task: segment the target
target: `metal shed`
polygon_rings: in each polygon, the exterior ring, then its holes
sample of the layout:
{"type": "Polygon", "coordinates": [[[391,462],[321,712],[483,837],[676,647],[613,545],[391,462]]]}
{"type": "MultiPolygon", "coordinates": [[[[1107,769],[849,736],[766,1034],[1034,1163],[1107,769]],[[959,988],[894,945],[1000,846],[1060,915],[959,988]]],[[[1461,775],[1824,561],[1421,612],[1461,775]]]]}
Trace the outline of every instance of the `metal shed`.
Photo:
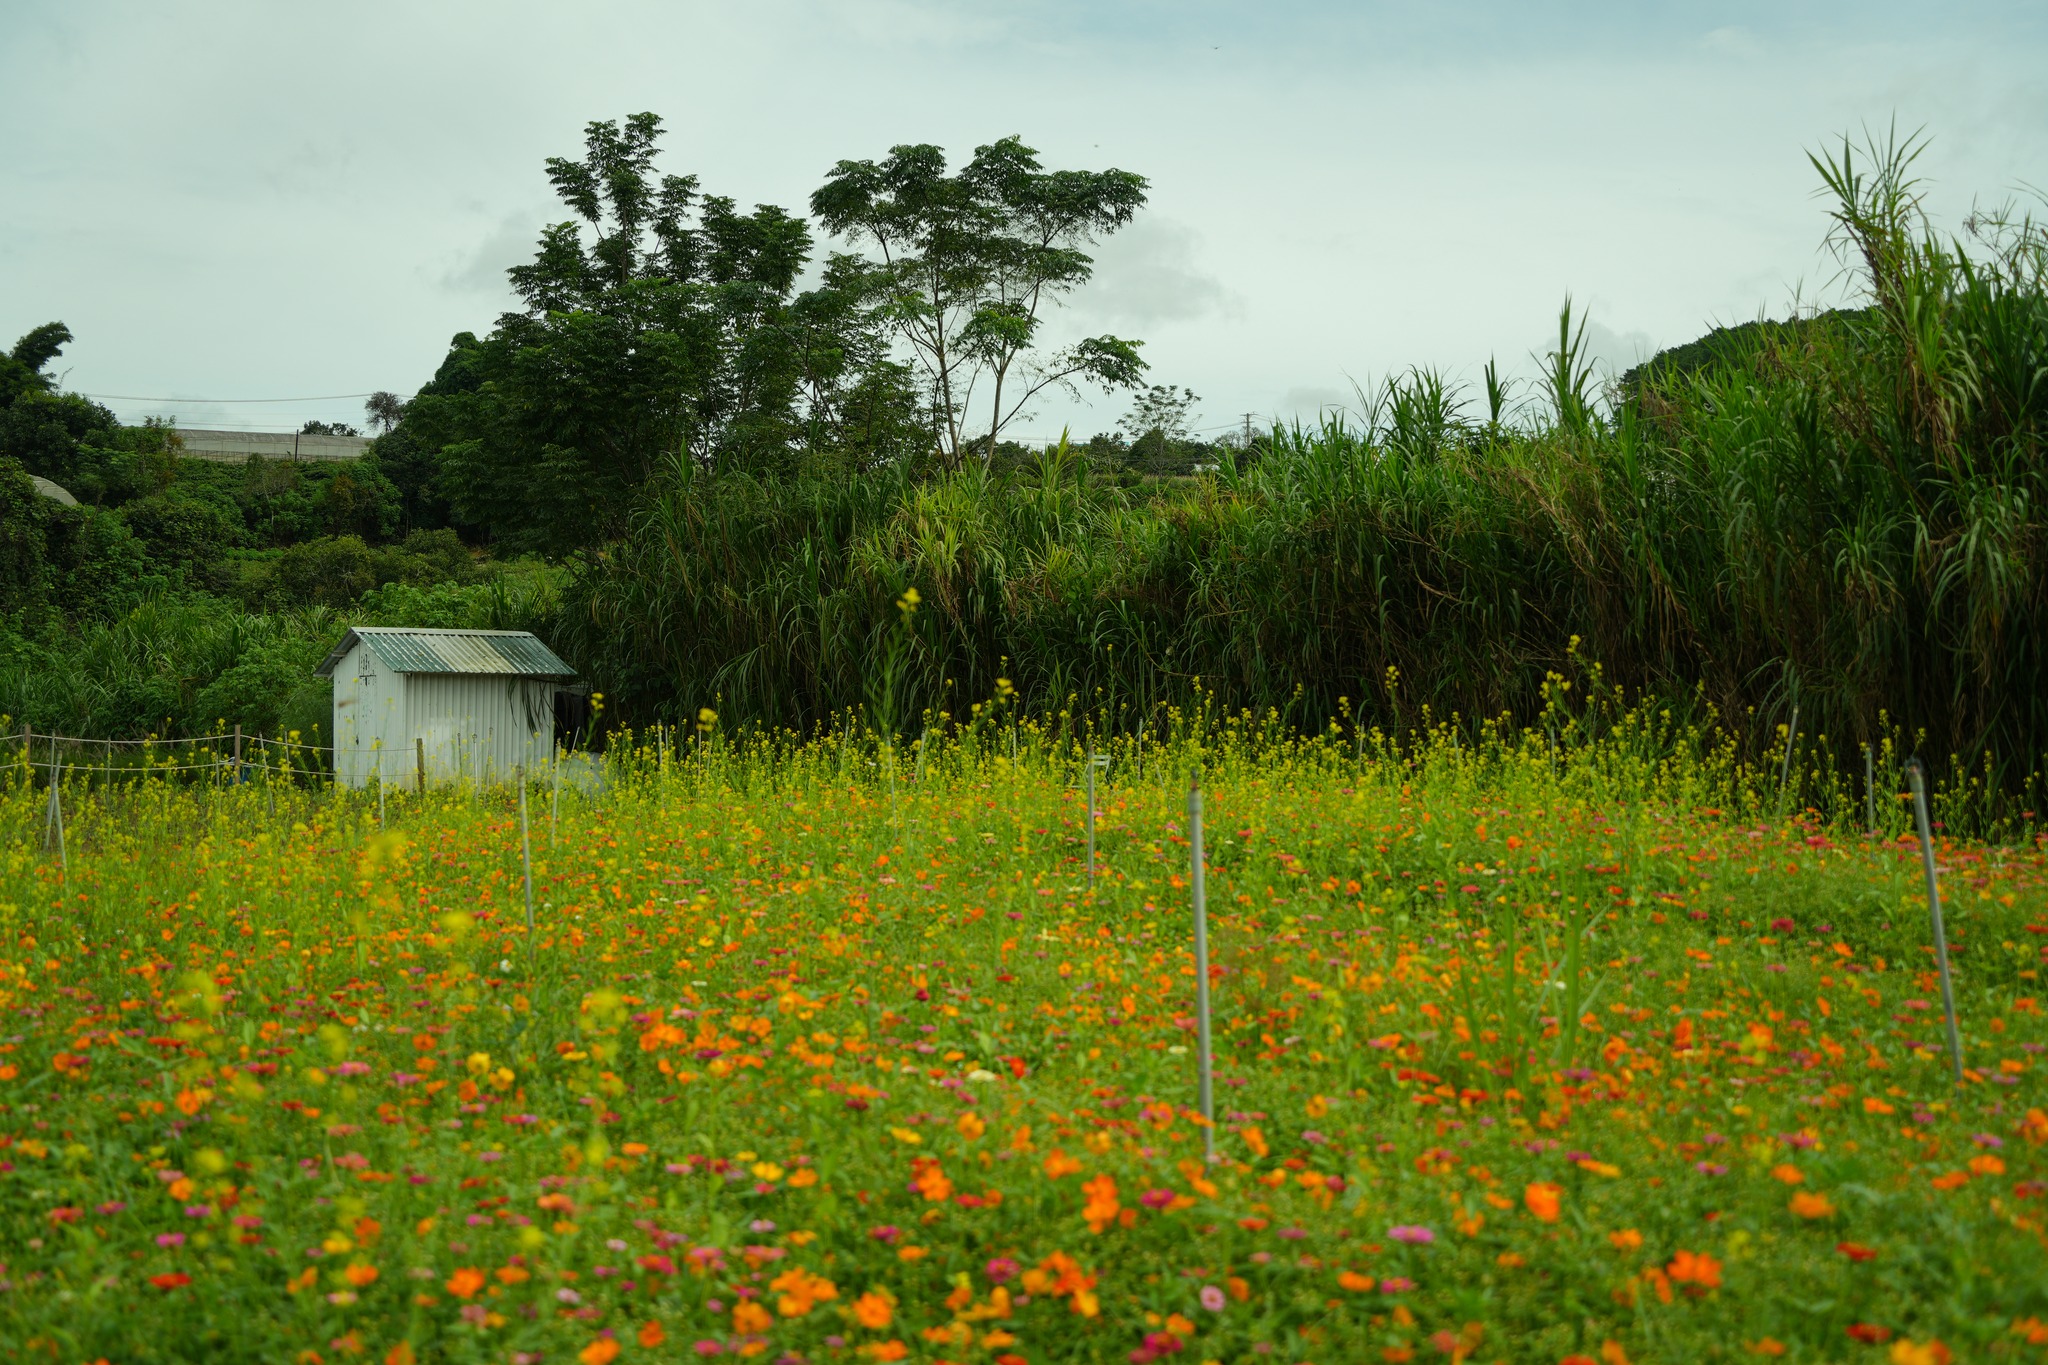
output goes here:
{"type": "Polygon", "coordinates": [[[484,784],[509,780],[517,768],[543,766],[555,754],[559,697],[571,691],[575,673],[533,634],[517,631],[354,627],[316,671],[333,679],[333,735],[336,783],[361,788],[380,775],[385,783],[469,781],[484,784]]]}

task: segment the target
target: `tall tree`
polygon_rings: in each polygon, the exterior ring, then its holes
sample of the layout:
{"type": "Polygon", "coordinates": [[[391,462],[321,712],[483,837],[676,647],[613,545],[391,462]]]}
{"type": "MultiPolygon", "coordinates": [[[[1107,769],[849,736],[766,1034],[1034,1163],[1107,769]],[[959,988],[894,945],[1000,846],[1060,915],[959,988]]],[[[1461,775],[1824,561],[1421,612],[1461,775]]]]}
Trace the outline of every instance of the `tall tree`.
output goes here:
{"type": "Polygon", "coordinates": [[[1046,313],[1092,277],[1094,259],[1083,249],[1127,224],[1145,201],[1146,179],[1125,171],[1044,171],[1034,150],[1012,137],[981,147],[957,173],[948,175],[944,151],[933,145],[898,145],[885,160],[841,160],[811,200],[812,211],[830,231],[878,253],[870,267],[874,288],[888,300],[887,316],[922,375],[934,425],[950,463],[959,464],[972,452],[991,458],[1000,432],[1048,388],[1074,392],[1083,381],[1111,390],[1135,386],[1145,367],[1134,342],[1103,334],[1049,352],[1038,349],[1046,313]],[[974,400],[980,389],[988,426],[982,434],[974,400]]]}
{"type": "Polygon", "coordinates": [[[435,404],[416,397],[405,420],[443,436],[443,480],[458,517],[516,547],[565,554],[622,532],[637,494],[670,459],[685,458],[706,469],[772,466],[788,458],[800,431],[796,404],[803,377],[788,316],[795,280],[807,257],[811,238],[804,223],[769,205],[742,214],[729,198],[700,195],[696,177],[656,173],[660,119],[641,114],[588,125],[582,158],[550,158],[547,175],[575,218],[544,229],[533,260],[508,272],[524,310],[508,313],[465,363],[477,376],[435,404]]]}

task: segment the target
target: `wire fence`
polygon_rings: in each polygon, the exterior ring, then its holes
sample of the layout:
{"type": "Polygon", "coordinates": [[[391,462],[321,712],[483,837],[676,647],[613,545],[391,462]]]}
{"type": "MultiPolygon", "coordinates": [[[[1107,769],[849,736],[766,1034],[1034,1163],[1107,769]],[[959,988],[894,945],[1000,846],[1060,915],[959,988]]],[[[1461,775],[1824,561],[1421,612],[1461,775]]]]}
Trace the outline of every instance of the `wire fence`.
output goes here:
{"type": "Polygon", "coordinates": [[[51,779],[62,776],[117,778],[207,772],[240,776],[251,769],[310,772],[331,767],[332,746],[312,745],[288,739],[224,732],[206,735],[152,737],[140,740],[83,737],[36,731],[27,726],[0,739],[13,753],[0,764],[0,770],[10,769],[26,774],[43,773],[51,779]],[[323,755],[310,762],[298,755],[323,755]]]}

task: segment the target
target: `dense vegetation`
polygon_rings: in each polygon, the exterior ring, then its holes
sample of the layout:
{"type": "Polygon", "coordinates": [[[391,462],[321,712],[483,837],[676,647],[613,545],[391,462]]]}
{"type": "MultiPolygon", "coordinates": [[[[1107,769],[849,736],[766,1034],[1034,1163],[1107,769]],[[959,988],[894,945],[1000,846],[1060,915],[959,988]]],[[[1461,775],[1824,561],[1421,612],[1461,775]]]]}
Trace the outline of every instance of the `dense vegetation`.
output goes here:
{"type": "MultiPolygon", "coordinates": [[[[19,594],[0,711],[114,728],[223,717],[198,668],[179,665],[178,706],[80,708],[93,653],[141,597],[186,591],[233,640],[263,636],[250,611],[392,612],[390,587],[484,578],[464,609],[536,626],[608,695],[616,721],[691,720],[708,705],[729,723],[814,727],[855,708],[908,730],[1014,687],[1027,707],[1129,729],[1171,702],[1268,709],[1309,730],[1347,712],[1393,728],[1440,716],[1534,715],[1551,689],[1592,677],[1722,720],[1752,753],[1794,722],[1834,762],[1887,733],[2020,793],[2048,748],[2044,422],[2048,422],[2048,235],[2030,219],[1980,213],[1953,239],[1923,217],[1910,144],[1843,149],[1814,162],[1832,196],[1832,243],[1861,296],[1839,313],[1721,331],[1602,386],[1568,306],[1538,389],[1518,394],[1490,366],[1481,407],[1434,370],[1396,376],[1320,429],[1274,429],[1236,447],[1191,443],[1171,389],[1152,388],[1120,436],[1027,452],[1001,436],[1018,384],[1138,384],[1137,344],[1110,337],[1040,356],[1042,310],[1088,278],[1087,244],[1137,210],[1144,182],[1119,172],[1048,172],[1015,140],[983,148],[955,174],[935,147],[839,165],[812,210],[860,253],[830,255],[814,290],[794,288],[812,241],[804,222],[765,205],[749,215],[653,168],[657,123],[593,124],[584,159],[548,165],[579,223],[548,229],[535,263],[513,272],[525,305],[482,339],[467,333],[358,468],[322,475],[226,470],[138,484],[162,433],[91,430],[89,406],[36,385],[51,338],[23,340],[12,400],[54,444],[91,497],[127,496],[118,521],[44,509],[46,597],[19,594]],[[478,551],[547,557],[510,592],[478,551]],[[65,624],[35,633],[35,600],[54,603],[65,624]]],[[[317,613],[283,631],[340,629],[317,613]]]]}
{"type": "Polygon", "coordinates": [[[1649,715],[1589,711],[1573,700],[1526,733],[1434,734],[1395,752],[1367,737],[1193,723],[1112,744],[1089,876],[1079,746],[997,715],[912,753],[857,730],[804,745],[711,742],[687,755],[615,744],[603,793],[531,794],[532,909],[522,894],[521,815],[510,792],[355,793],[282,784],[69,783],[68,859],[34,852],[45,792],[0,779],[0,1159],[0,1338],[59,1361],[631,1362],[714,1357],[863,1362],[1595,1362],[2039,1360],[2048,1320],[2048,1114],[2038,982],[2048,902],[2042,846],[1941,843],[1961,1040],[1951,1062],[1915,846],[1890,802],[1874,838],[1851,822],[1772,817],[1776,776],[1649,715]],[[1205,772],[1215,1127],[1202,1127],[1184,774],[1205,772]]]}

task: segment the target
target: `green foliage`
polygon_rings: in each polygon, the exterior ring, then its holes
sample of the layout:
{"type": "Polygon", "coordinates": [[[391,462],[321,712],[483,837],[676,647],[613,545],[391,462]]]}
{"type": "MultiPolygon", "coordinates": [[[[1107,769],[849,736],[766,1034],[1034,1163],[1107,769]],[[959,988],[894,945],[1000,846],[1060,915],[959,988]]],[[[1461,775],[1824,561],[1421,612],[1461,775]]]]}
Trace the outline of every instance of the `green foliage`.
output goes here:
{"type": "Polygon", "coordinates": [[[1579,677],[1597,659],[1609,680],[1693,714],[1712,707],[1758,752],[1799,712],[1801,731],[1853,763],[1853,746],[1902,728],[1908,743],[2024,785],[2048,752],[2048,560],[2042,551],[2048,424],[2048,240],[2031,222],[1979,219],[1974,247],[1919,229],[1899,245],[1901,157],[1895,152],[1870,179],[1845,156],[1837,176],[1852,260],[1874,260],[1867,310],[1774,334],[1701,368],[1656,370],[1611,418],[1597,409],[1583,353],[1583,322],[1564,312],[1535,421],[1514,425],[1496,376],[1482,422],[1441,374],[1412,370],[1368,396],[1361,418],[1275,433],[1251,456],[1226,456],[1216,477],[1135,492],[1089,472],[1064,442],[1021,469],[847,480],[675,479],[658,487],[631,539],[578,576],[563,618],[571,650],[629,716],[686,719],[707,703],[729,718],[809,728],[861,704],[906,588],[920,592],[907,711],[958,712],[1011,678],[1027,707],[1128,727],[1172,703],[1268,709],[1307,729],[1347,710],[1389,727],[1541,710],[1550,676],[1579,677]]]}
{"type": "Polygon", "coordinates": [[[712,470],[787,468],[807,430],[799,402],[810,385],[811,434],[846,426],[871,428],[890,403],[888,371],[873,349],[840,334],[863,316],[856,300],[822,300],[799,310],[792,295],[811,242],[804,223],[769,205],[744,215],[729,198],[700,195],[694,177],[655,174],[659,119],[645,115],[590,125],[582,160],[550,159],[549,177],[578,220],[546,228],[535,261],[510,272],[525,309],[505,315],[489,338],[457,337],[438,392],[415,398],[396,433],[438,452],[437,487],[462,523],[480,528],[507,549],[566,554],[622,534],[636,496],[668,461],[685,459],[712,470]]]}
{"type": "Polygon", "coordinates": [[[176,489],[138,499],[121,508],[121,515],[154,563],[176,576],[193,575],[210,566],[241,538],[241,520],[231,501],[197,490],[176,489]]]}
{"type": "Polygon", "coordinates": [[[18,459],[0,457],[0,618],[13,617],[39,606],[49,589],[47,524],[53,503],[38,492],[18,459]]]}
{"type": "Polygon", "coordinates": [[[1145,367],[1133,342],[1106,335],[1082,340],[1049,355],[1036,350],[1047,312],[1092,277],[1093,261],[1083,248],[1126,225],[1145,201],[1146,179],[1130,172],[1044,171],[1034,150],[1014,136],[980,147],[960,171],[948,176],[944,149],[928,144],[895,146],[885,160],[841,160],[811,200],[812,210],[829,231],[877,250],[879,261],[835,257],[838,270],[862,277],[896,335],[915,358],[930,410],[949,463],[956,468],[971,450],[991,460],[1003,429],[1047,389],[1074,394],[1080,381],[1111,390],[1134,387],[1145,367]],[[987,432],[983,436],[971,411],[977,386],[986,392],[987,432]]]}

